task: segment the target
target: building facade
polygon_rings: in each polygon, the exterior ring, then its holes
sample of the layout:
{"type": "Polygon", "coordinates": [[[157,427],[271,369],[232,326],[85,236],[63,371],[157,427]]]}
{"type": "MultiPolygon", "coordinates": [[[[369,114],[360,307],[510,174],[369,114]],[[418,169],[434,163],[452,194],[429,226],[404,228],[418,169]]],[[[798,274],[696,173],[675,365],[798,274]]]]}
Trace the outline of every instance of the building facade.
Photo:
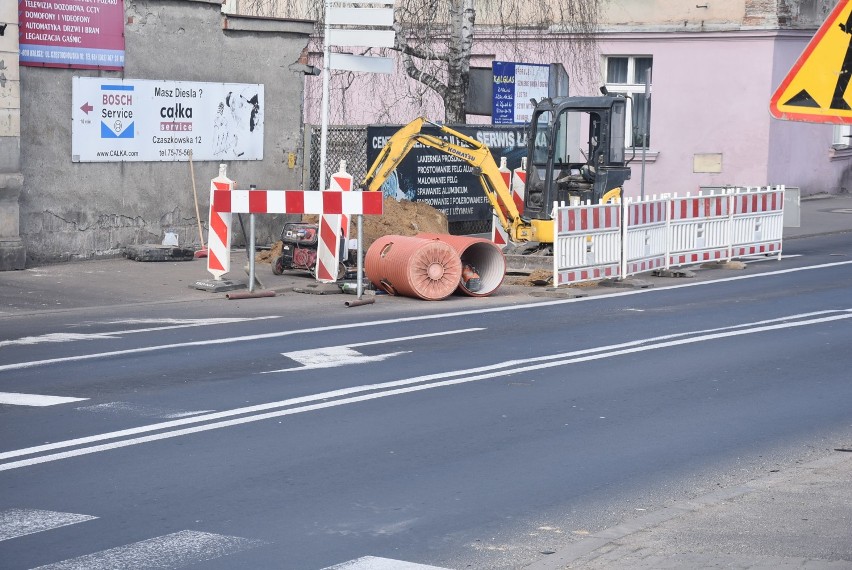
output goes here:
{"type": "MultiPolygon", "coordinates": [[[[632,178],[625,186],[626,195],[696,192],[702,186],[785,184],[800,187],[803,194],[847,192],[852,184],[852,153],[848,149],[848,129],[831,125],[777,120],[769,115],[769,100],[815,32],[837,3],[832,0],[736,0],[682,3],[659,0],[611,0],[605,4],[596,38],[598,77],[585,81],[571,78],[571,95],[597,95],[600,86],[633,96],[633,140],[637,145],[632,178]],[[647,140],[643,131],[645,78],[650,84],[647,140]],[[647,141],[643,178],[640,146],[647,141]]],[[[399,65],[393,76],[340,73],[332,81],[330,102],[331,124],[403,124],[420,115],[443,120],[442,102],[430,91],[404,75],[399,65]]],[[[571,42],[571,37],[554,27],[546,33],[508,40],[484,24],[475,33],[471,66],[489,67],[492,61],[517,61],[519,51],[528,63],[551,63],[535,59],[539,42],[571,42]],[[529,42],[519,50],[519,41],[529,42]]],[[[310,78],[306,87],[305,122],[319,124],[321,78],[310,78]]],[[[311,54],[313,64],[322,65],[316,41],[311,54]]],[[[468,123],[490,122],[490,117],[468,116],[468,123]]],[[[477,15],[477,22],[489,22],[488,14],[477,15]]]]}
{"type": "MultiPolygon", "coordinates": [[[[1,46],[15,93],[21,93],[13,110],[21,120],[0,124],[0,269],[20,269],[27,265],[119,255],[125,246],[162,242],[167,232],[177,234],[180,246],[200,246],[199,217],[203,226],[208,218],[210,180],[218,174],[220,164],[226,164],[228,175],[242,187],[298,188],[301,180],[303,72],[294,69],[314,27],[313,21],[243,17],[223,14],[220,0],[123,0],[124,66],[119,70],[88,69],[18,65],[18,47],[1,46]],[[143,148],[164,141],[173,141],[154,160],[82,158],[79,147],[122,140],[134,136],[143,148]],[[194,159],[177,142],[202,139],[202,127],[212,131],[218,150],[194,159]],[[212,85],[222,92],[218,110],[212,101],[210,125],[199,125],[201,110],[190,101],[203,101],[200,86],[212,85]],[[148,105],[156,116],[149,124],[141,121],[141,86],[155,85],[159,99],[148,105]],[[257,155],[240,155],[238,139],[249,133],[257,136],[257,155]],[[72,101],[76,90],[87,84],[101,90],[84,101],[72,101]],[[249,86],[253,93],[236,88],[230,93],[228,85],[249,86]],[[82,135],[87,125],[98,129],[82,135]]],[[[9,23],[3,38],[18,38],[16,3],[4,1],[2,15],[9,23]]],[[[259,241],[271,242],[281,230],[281,220],[259,224],[259,241]]],[[[41,16],[40,30],[53,25],[49,17],[41,16]]],[[[57,4],[56,11],[67,10],[72,3],[57,4]]]]}

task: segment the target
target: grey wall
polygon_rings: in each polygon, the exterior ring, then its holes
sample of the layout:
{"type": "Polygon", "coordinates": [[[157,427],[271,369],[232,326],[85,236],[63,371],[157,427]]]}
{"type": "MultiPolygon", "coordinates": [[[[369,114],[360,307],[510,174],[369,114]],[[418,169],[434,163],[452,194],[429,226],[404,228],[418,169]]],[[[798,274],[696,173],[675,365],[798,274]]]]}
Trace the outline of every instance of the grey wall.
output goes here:
{"type": "MultiPolygon", "coordinates": [[[[28,264],[118,255],[124,246],[145,243],[161,243],[165,231],[176,231],[183,246],[200,244],[189,162],[71,163],[71,97],[73,76],[264,84],[264,160],[227,162],[228,174],[242,189],[253,183],[261,188],[300,189],[301,164],[287,164],[290,152],[301,158],[303,75],[287,69],[300,58],[314,23],[224,16],[218,0],[125,0],[126,55],[124,72],[21,67],[21,158],[24,181],[20,199],[20,233],[26,245],[28,264]]],[[[218,175],[218,162],[194,162],[195,177],[206,242],[210,179],[218,175]]],[[[273,242],[284,223],[271,216],[258,216],[258,244],[273,242]]],[[[235,222],[236,236],[240,235],[239,224],[235,222]]]]}

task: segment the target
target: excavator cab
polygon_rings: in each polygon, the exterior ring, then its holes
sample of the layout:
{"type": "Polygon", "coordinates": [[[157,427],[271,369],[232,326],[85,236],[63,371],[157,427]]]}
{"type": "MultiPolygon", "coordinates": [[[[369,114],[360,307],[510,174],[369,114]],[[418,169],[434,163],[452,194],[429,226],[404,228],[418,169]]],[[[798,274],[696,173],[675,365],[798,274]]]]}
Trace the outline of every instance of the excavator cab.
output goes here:
{"type": "Polygon", "coordinates": [[[542,100],[536,104],[530,124],[524,217],[535,220],[550,219],[553,201],[566,203],[607,200],[620,195],[623,183],[630,178],[630,168],[626,165],[624,153],[626,108],[626,98],[607,97],[566,97],[542,100]]]}

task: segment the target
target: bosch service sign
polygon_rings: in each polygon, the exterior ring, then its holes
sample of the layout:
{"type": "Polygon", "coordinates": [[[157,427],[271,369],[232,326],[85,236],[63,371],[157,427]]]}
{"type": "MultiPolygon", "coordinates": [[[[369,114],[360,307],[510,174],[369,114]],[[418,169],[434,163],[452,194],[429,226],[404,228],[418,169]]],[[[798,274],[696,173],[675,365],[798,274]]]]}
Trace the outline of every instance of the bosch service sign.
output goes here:
{"type": "Polygon", "coordinates": [[[91,78],[75,77],[72,81],[72,162],[152,161],[188,161],[191,153],[193,160],[263,160],[263,85],[91,78]]]}

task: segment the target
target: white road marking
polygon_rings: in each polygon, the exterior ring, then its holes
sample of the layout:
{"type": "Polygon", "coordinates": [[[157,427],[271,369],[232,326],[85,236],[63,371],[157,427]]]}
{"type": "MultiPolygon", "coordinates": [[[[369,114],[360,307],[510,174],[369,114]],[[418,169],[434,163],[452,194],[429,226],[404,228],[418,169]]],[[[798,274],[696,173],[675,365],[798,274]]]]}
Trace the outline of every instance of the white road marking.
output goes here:
{"type": "Polygon", "coordinates": [[[262,541],[195,531],[186,530],[150,539],[49,565],[41,566],[33,570],[103,570],[126,569],[155,569],[178,568],[211,560],[261,546],[267,544],[262,541]]]}
{"type": "Polygon", "coordinates": [[[43,407],[88,400],[88,398],[62,397],[56,396],[19,393],[0,392],[0,404],[39,407],[43,407]]]}
{"type": "Polygon", "coordinates": [[[79,514],[32,509],[9,509],[0,512],[0,541],[7,540],[92,520],[99,517],[79,514]]]}
{"type": "Polygon", "coordinates": [[[394,356],[411,352],[412,351],[401,351],[372,356],[366,355],[346,346],[339,346],[282,353],[282,355],[298,362],[302,366],[277,370],[270,372],[282,372],[296,370],[306,370],[326,368],[358,364],[363,364],[382,361],[394,356]]]}
{"type": "Polygon", "coordinates": [[[99,324],[151,324],[170,323],[166,326],[105,332],[101,333],[48,333],[43,335],[0,341],[0,348],[7,346],[32,345],[46,343],[58,343],[88,340],[114,339],[125,335],[201,326],[206,326],[267,319],[278,318],[277,315],[251,318],[224,318],[202,319],[134,319],[111,321],[107,321],[99,324]]]}
{"type": "Polygon", "coordinates": [[[371,556],[368,556],[329,567],[322,570],[447,570],[449,569],[439,567],[408,562],[371,556]]]}
{"type": "Polygon", "coordinates": [[[291,415],[425,390],[461,384],[578,363],[714,340],[838,321],[852,318],[852,309],[801,314],[784,318],[715,329],[674,334],[569,352],[530,358],[513,360],[475,368],[432,374],[384,383],[353,387],[195,417],[172,421],[0,453],[0,460],[36,454],[59,449],[76,448],[65,451],[0,464],[0,471],[8,470],[203,432],[291,415]],[[154,431],[159,433],[86,447],[78,446],[146,433],[154,431]],[[164,430],[199,422],[211,422],[206,424],[169,431],[164,430]]]}
{"type": "Polygon", "coordinates": [[[79,411],[92,412],[100,412],[120,414],[132,414],[144,417],[151,417],[167,419],[175,419],[199,415],[213,412],[214,410],[183,411],[174,409],[154,407],[131,403],[117,401],[78,407],[74,409],[79,411]]]}
{"type": "Polygon", "coordinates": [[[390,357],[411,352],[412,351],[402,351],[370,356],[364,355],[352,348],[357,347],[382,344],[392,342],[399,342],[446,335],[469,333],[484,330],[483,328],[470,328],[459,330],[447,331],[372,341],[368,341],[337,346],[295,351],[282,353],[282,355],[298,362],[301,366],[265,372],[266,373],[283,372],[297,370],[307,370],[383,361],[390,357]]]}
{"type": "Polygon", "coordinates": [[[312,333],[356,329],[393,324],[450,318],[477,314],[498,313],[574,303],[580,303],[635,295],[646,294],[698,286],[715,286],[720,283],[776,276],[777,275],[829,268],[852,264],[852,260],[810,266],[792,268],[756,274],[742,275],[700,282],[681,283],[670,286],[620,291],[601,296],[591,296],[494,307],[428,315],[421,315],[408,317],[307,328],[260,334],[160,345],[123,350],[89,354],[0,365],[0,371],[23,369],[47,365],[104,358],[121,355],[147,353],[165,350],[222,344],[230,345],[234,343],[284,337],[312,333]]]}

